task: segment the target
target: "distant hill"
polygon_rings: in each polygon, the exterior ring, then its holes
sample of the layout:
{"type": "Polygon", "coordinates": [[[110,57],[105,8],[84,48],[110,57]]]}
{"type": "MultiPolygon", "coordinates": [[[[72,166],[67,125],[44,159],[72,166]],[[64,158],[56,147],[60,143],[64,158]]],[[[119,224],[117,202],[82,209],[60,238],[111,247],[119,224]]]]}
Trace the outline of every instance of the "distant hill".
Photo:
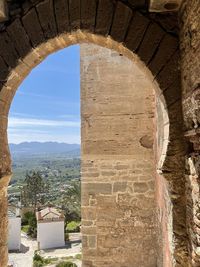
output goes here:
{"type": "Polygon", "coordinates": [[[14,144],[10,143],[9,145],[11,153],[14,156],[22,156],[35,155],[54,154],[65,154],[69,155],[70,154],[75,156],[79,156],[80,154],[80,145],[78,144],[72,144],[53,142],[25,142],[18,144],[14,144]]]}

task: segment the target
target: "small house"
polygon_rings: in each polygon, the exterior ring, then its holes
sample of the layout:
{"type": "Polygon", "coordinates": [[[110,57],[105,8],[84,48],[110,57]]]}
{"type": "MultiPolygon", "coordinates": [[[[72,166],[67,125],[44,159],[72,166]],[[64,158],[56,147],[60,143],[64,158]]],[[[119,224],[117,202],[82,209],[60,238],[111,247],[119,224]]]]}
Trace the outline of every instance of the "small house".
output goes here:
{"type": "Polygon", "coordinates": [[[10,210],[8,210],[8,250],[11,251],[18,251],[20,250],[21,242],[21,218],[19,214],[15,214],[17,213],[10,210]]]}
{"type": "Polygon", "coordinates": [[[56,209],[51,207],[47,207],[47,208],[41,210],[37,212],[36,211],[37,225],[37,235],[38,249],[45,249],[62,247],[65,245],[64,230],[64,216],[62,212],[60,212],[56,209]]]}

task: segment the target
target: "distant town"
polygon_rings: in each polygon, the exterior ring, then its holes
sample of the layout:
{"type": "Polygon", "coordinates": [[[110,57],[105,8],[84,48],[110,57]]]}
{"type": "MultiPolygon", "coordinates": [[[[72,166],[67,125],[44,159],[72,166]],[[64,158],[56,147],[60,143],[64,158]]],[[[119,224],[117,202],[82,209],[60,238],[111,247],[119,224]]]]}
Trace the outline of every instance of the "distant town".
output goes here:
{"type": "Polygon", "coordinates": [[[73,264],[65,266],[81,266],[81,244],[80,227],[81,215],[80,208],[81,202],[80,175],[80,146],[54,142],[47,142],[43,143],[37,142],[31,142],[15,145],[10,143],[10,148],[13,160],[12,165],[13,175],[8,188],[9,216],[9,238],[8,242],[9,254],[9,266],[31,267],[50,266],[62,267],[62,264],[73,264]]]}

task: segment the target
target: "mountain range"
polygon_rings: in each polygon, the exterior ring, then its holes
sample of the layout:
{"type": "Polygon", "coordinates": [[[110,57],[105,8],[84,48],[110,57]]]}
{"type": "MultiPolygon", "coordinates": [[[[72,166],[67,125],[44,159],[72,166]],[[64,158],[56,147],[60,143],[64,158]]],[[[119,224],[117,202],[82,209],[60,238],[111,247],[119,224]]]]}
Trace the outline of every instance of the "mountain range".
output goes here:
{"type": "Polygon", "coordinates": [[[54,154],[68,154],[79,156],[80,154],[80,144],[72,144],[53,142],[22,142],[24,143],[14,144],[10,143],[9,145],[11,153],[14,156],[18,156],[35,155],[54,154]]]}

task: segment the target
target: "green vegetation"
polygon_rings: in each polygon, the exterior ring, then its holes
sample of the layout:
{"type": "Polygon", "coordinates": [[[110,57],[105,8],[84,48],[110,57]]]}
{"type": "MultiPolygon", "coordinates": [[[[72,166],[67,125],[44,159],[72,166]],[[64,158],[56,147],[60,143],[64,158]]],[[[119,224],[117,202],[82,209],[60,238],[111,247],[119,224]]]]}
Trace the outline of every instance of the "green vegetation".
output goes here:
{"type": "Polygon", "coordinates": [[[27,234],[28,235],[34,238],[36,238],[37,234],[37,224],[36,217],[34,212],[28,212],[26,213],[25,213],[22,219],[22,231],[26,232],[27,234]]]}
{"type": "Polygon", "coordinates": [[[50,259],[46,259],[41,256],[36,252],[34,255],[33,260],[33,267],[39,267],[46,266],[46,265],[51,263],[53,261],[50,259]]]}
{"type": "Polygon", "coordinates": [[[39,172],[40,171],[30,171],[26,173],[26,176],[24,181],[25,185],[22,187],[21,194],[21,201],[23,206],[32,206],[36,209],[37,204],[45,204],[46,200],[47,202],[49,191],[49,186],[48,181],[45,181],[44,179],[39,172]]]}
{"type": "Polygon", "coordinates": [[[80,254],[76,254],[75,257],[75,259],[82,260],[82,255],[80,254]]]}
{"type": "Polygon", "coordinates": [[[31,210],[25,213],[22,218],[22,231],[34,238],[37,236],[37,227],[35,213],[36,207],[44,207],[48,205],[55,206],[55,207],[64,211],[65,219],[65,240],[69,241],[69,232],[80,232],[81,210],[81,193],[80,170],[80,158],[65,158],[65,154],[54,154],[52,155],[40,155],[28,157],[14,157],[13,166],[13,172],[14,174],[8,189],[8,199],[10,204],[17,205],[19,200],[21,200],[22,206],[31,210]]]}
{"type": "MultiPolygon", "coordinates": [[[[66,158],[64,154],[59,155],[57,154],[55,155],[39,155],[25,158],[21,157],[14,157],[13,162],[13,175],[12,179],[8,188],[8,198],[10,204],[17,204],[21,196],[21,190],[25,203],[27,200],[27,193],[23,196],[23,191],[27,191],[26,189],[27,183],[26,179],[27,173],[31,176],[34,172],[42,178],[43,183],[48,185],[44,193],[37,193],[37,197],[39,202],[49,202],[53,205],[61,208],[61,202],[63,201],[65,206],[66,202],[64,199],[66,195],[66,191],[75,183],[75,184],[80,182],[80,158],[66,158]],[[31,174],[30,171],[34,170],[31,174]],[[47,191],[50,191],[49,195],[47,191]]],[[[30,204],[32,201],[34,206],[34,199],[29,199],[28,201],[30,204]]],[[[69,210],[73,209],[69,206],[69,210]]]]}
{"type": "Polygon", "coordinates": [[[27,234],[28,234],[29,230],[29,225],[23,225],[21,228],[21,230],[27,234]]]}
{"type": "Polygon", "coordinates": [[[74,263],[65,261],[63,261],[59,263],[55,266],[58,267],[76,267],[78,266],[74,263]]]}
{"type": "Polygon", "coordinates": [[[72,221],[68,223],[66,229],[68,233],[73,232],[80,232],[80,220],[79,222],[73,221],[72,221]]]}

